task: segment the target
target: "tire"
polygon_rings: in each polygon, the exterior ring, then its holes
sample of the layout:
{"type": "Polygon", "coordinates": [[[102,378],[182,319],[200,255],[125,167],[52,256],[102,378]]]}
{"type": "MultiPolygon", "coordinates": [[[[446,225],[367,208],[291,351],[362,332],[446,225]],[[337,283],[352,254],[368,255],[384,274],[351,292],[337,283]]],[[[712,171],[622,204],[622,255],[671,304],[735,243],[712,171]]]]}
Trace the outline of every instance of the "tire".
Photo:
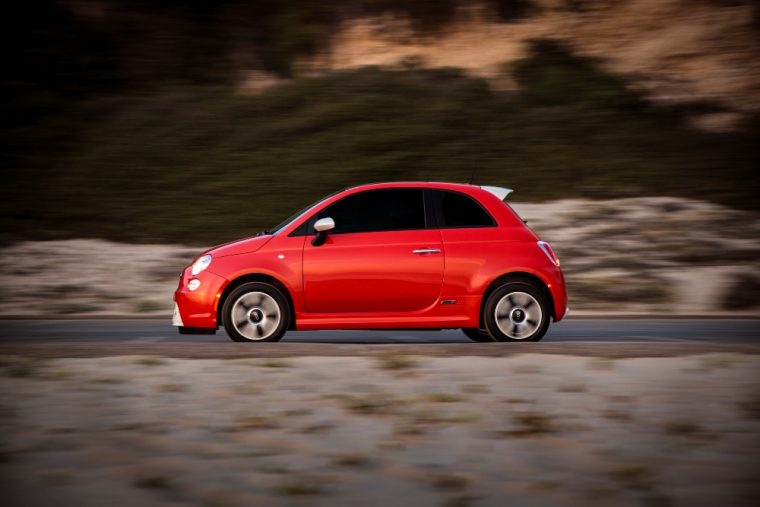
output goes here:
{"type": "Polygon", "coordinates": [[[495,341],[486,331],[475,328],[462,328],[462,331],[467,337],[476,342],[493,342],[495,341]]]}
{"type": "Polygon", "coordinates": [[[232,291],[226,299],[222,311],[222,319],[226,332],[233,341],[240,342],[275,342],[280,340],[287,330],[291,319],[291,311],[287,299],[280,290],[270,284],[257,282],[251,282],[244,284],[232,291]]]}
{"type": "Polygon", "coordinates": [[[545,334],[549,326],[550,314],[545,295],[537,288],[531,284],[519,282],[512,282],[501,286],[492,293],[487,299],[484,310],[484,323],[489,334],[497,341],[505,342],[510,341],[539,341],[545,334]]]}

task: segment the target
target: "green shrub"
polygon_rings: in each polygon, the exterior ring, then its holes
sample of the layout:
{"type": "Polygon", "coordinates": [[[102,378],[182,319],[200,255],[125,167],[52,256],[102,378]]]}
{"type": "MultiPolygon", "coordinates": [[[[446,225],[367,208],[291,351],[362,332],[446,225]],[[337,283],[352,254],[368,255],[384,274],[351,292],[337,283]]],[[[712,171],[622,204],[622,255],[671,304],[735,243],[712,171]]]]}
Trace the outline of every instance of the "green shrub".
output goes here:
{"type": "Polygon", "coordinates": [[[629,88],[624,79],[603,71],[594,60],[577,57],[555,43],[536,41],[530,55],[510,68],[521,88],[518,94],[493,93],[484,80],[467,77],[455,69],[394,71],[366,68],[292,80],[257,96],[243,96],[224,80],[184,82],[159,80],[134,91],[92,93],[44,117],[16,135],[24,137],[12,146],[54,146],[43,139],[54,138],[61,146],[15,153],[13,175],[0,190],[0,231],[17,238],[99,237],[138,242],[174,241],[210,243],[248,235],[272,226],[315,199],[347,186],[381,180],[425,180],[466,181],[475,170],[475,182],[511,186],[517,200],[539,200],[587,195],[588,189],[604,189],[604,195],[668,194],[704,198],[756,210],[755,171],[760,164],[756,147],[760,120],[749,121],[742,132],[714,134],[693,130],[684,119],[703,105],[677,109],[652,106],[629,88]]]}

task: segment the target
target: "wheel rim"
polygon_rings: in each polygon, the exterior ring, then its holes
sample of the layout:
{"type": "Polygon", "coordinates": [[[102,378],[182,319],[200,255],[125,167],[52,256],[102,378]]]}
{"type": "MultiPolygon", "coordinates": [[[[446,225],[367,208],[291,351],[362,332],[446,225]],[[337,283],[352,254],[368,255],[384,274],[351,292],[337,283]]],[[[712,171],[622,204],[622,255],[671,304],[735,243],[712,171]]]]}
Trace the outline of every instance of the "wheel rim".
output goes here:
{"type": "Polygon", "coordinates": [[[541,307],[536,298],[531,295],[524,292],[513,292],[506,295],[500,300],[495,309],[495,320],[499,330],[511,339],[522,340],[529,338],[538,330],[542,323],[543,316],[541,307]]]}
{"type": "Polygon", "coordinates": [[[274,333],[280,324],[281,312],[279,305],[270,295],[262,292],[249,292],[239,297],[235,302],[231,311],[232,322],[235,329],[240,335],[249,340],[257,341],[266,339],[274,333]]]}

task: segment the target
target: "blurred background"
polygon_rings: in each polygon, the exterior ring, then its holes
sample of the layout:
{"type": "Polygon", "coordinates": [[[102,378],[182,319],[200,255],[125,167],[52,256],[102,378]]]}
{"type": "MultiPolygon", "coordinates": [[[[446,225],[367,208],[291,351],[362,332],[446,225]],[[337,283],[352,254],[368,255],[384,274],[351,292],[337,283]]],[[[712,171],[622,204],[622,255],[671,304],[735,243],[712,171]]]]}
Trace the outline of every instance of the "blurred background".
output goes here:
{"type": "Polygon", "coordinates": [[[414,505],[447,507],[525,505],[759,506],[760,400],[757,335],[760,300],[760,0],[188,0],[21,0],[3,3],[0,138],[0,486],[3,507],[82,506],[414,505]],[[350,185],[389,180],[467,181],[514,188],[507,201],[561,257],[573,313],[532,350],[447,343],[455,333],[371,338],[343,338],[331,332],[270,347],[233,347],[223,335],[180,341],[169,323],[179,271],[207,247],[269,229],[312,201],[350,185]],[[238,360],[176,358],[221,356],[238,360]]]}
{"type": "Polygon", "coordinates": [[[668,301],[685,314],[710,310],[756,312],[760,293],[760,198],[760,2],[749,0],[345,0],[180,1],[34,0],[5,5],[2,20],[7,38],[2,79],[1,256],[28,260],[2,269],[4,313],[36,312],[38,295],[66,296],[67,301],[46,311],[73,313],[165,312],[178,270],[204,246],[257,233],[320,197],[350,185],[385,180],[467,181],[515,188],[511,203],[545,239],[552,241],[566,266],[574,309],[644,311],[668,301]],[[135,291],[155,286],[155,297],[128,298],[108,292],[109,278],[117,265],[134,274],[135,291]],[[104,277],[79,284],[52,274],[69,264],[76,272],[84,262],[104,277]]]}

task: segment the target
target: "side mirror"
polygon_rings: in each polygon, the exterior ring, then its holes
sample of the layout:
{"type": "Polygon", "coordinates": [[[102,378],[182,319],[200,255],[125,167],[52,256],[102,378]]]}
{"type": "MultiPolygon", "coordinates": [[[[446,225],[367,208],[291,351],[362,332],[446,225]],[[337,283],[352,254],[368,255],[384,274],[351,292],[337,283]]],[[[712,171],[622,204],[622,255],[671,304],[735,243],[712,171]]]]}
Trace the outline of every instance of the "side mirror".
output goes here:
{"type": "Polygon", "coordinates": [[[331,230],[335,228],[335,223],[333,219],[329,217],[325,217],[316,221],[314,225],[314,229],[318,234],[313,238],[312,243],[313,246],[318,246],[322,245],[325,241],[327,237],[327,233],[331,230]]]}

